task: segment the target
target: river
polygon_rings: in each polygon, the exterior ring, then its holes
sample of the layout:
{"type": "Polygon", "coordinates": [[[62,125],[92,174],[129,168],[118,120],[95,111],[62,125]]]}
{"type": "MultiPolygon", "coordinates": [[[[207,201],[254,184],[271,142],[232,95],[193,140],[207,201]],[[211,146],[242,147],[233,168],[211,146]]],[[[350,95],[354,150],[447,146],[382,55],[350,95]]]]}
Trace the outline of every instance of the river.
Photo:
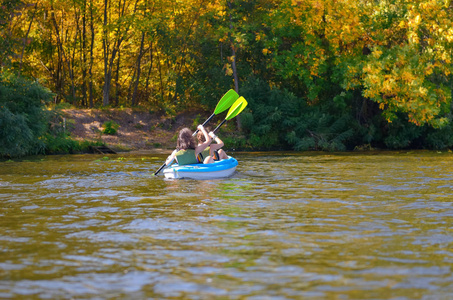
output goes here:
{"type": "Polygon", "coordinates": [[[76,155],[35,157],[29,160],[0,162],[0,298],[29,299],[333,299],[451,299],[453,292],[453,153],[415,152],[323,153],[233,153],[239,162],[236,174],[229,179],[200,181],[190,180],[166,180],[152,175],[166,157],[160,154],[123,154],[106,157],[93,155],[76,155]]]}

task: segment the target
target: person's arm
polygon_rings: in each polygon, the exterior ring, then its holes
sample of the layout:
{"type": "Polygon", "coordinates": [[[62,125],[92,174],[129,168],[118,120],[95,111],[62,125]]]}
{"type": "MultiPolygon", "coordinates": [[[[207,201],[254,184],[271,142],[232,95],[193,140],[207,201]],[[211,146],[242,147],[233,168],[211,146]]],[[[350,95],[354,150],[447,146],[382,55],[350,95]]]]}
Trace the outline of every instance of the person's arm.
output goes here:
{"type": "Polygon", "coordinates": [[[216,136],[214,132],[210,132],[209,135],[216,143],[217,144],[212,144],[210,145],[210,149],[213,151],[217,150],[223,147],[224,145],[223,141],[217,136],[216,136]]]}
{"type": "Polygon", "coordinates": [[[167,166],[172,163],[172,162],[175,158],[176,156],[176,152],[177,154],[178,150],[174,150],[171,155],[167,158],[166,163],[167,166]]]}
{"type": "Polygon", "coordinates": [[[205,138],[205,142],[197,146],[195,150],[195,154],[197,157],[199,153],[200,153],[210,145],[212,140],[211,141],[211,137],[208,134],[203,125],[198,125],[197,129],[202,132],[205,138]]]}

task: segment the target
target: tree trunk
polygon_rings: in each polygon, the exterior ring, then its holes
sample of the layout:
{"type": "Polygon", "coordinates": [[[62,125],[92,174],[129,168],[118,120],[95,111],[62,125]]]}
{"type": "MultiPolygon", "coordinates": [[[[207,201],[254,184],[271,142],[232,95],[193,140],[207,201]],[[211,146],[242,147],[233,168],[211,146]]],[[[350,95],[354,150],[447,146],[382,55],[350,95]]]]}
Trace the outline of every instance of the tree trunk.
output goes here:
{"type": "Polygon", "coordinates": [[[95,32],[94,27],[93,6],[93,0],[91,0],[90,3],[90,27],[91,35],[90,56],[90,61],[88,73],[89,73],[89,108],[93,108],[94,104],[93,89],[93,77],[92,70],[94,62],[94,57],[93,53],[94,45],[95,32]]]}
{"type": "Polygon", "coordinates": [[[24,38],[23,45],[20,57],[19,72],[19,76],[21,73],[23,62],[24,53],[26,46],[26,45],[31,28],[37,9],[38,3],[35,3],[34,7],[35,7],[25,36],[24,38]]]}
{"type": "MultiPolygon", "coordinates": [[[[227,2],[230,10],[230,34],[229,32],[233,59],[232,64],[233,76],[235,88],[235,90],[239,95],[239,83],[237,70],[236,63],[236,58],[237,52],[236,52],[232,37],[233,28],[233,24],[231,10],[231,2],[227,2]]],[[[239,114],[236,118],[236,121],[238,130],[242,129],[241,128],[241,119],[239,114]]]]}
{"type": "MultiPolygon", "coordinates": [[[[120,51],[122,42],[126,39],[128,32],[130,27],[128,26],[125,28],[123,33],[121,33],[121,25],[118,29],[117,34],[117,38],[111,49],[111,56],[110,53],[110,44],[108,41],[108,34],[107,30],[108,20],[108,0],[104,0],[104,29],[103,38],[104,60],[104,76],[103,99],[103,105],[106,106],[110,104],[109,96],[111,85],[113,64],[116,56],[120,51]]],[[[119,5],[118,20],[124,15],[125,5],[126,1],[123,2],[123,6],[121,9],[121,0],[119,0],[119,5]]],[[[135,14],[138,4],[138,0],[136,0],[134,7],[133,13],[135,14]]]]}
{"type": "Polygon", "coordinates": [[[145,36],[145,32],[142,32],[141,42],[140,47],[139,53],[136,64],[137,71],[137,74],[135,82],[134,89],[132,97],[132,105],[134,106],[138,105],[138,101],[137,96],[138,98],[138,87],[140,78],[141,70],[141,59],[143,55],[144,42],[145,36]]]}
{"type": "MultiPolygon", "coordinates": [[[[51,15],[51,20],[55,30],[56,36],[57,45],[59,56],[59,60],[62,67],[61,70],[63,71],[63,75],[61,78],[62,82],[61,83],[61,90],[64,90],[64,84],[63,86],[64,76],[64,65],[67,64],[67,66],[71,83],[71,95],[74,99],[75,95],[75,91],[74,78],[73,71],[71,67],[71,64],[69,59],[67,59],[63,46],[60,35],[60,31],[56,20],[54,12],[52,10],[51,15]]],[[[52,4],[50,9],[54,10],[54,8],[52,4]]]]}
{"type": "Polygon", "coordinates": [[[160,85],[161,101],[161,103],[164,99],[164,92],[163,79],[161,66],[161,62],[159,60],[158,62],[158,67],[159,73],[160,85]]]}
{"type": "Polygon", "coordinates": [[[149,65],[148,72],[146,77],[145,86],[145,91],[148,93],[150,77],[152,72],[153,62],[152,44],[151,42],[151,45],[149,49],[149,65]]]}
{"type": "Polygon", "coordinates": [[[82,43],[82,95],[82,105],[83,107],[87,107],[87,69],[86,48],[86,2],[83,2],[82,23],[82,37],[81,35],[82,43]]]}
{"type": "Polygon", "coordinates": [[[75,83],[75,70],[74,70],[76,59],[77,46],[77,41],[80,30],[79,26],[79,18],[80,20],[76,7],[74,7],[75,15],[76,28],[75,32],[74,39],[73,38],[74,43],[72,47],[72,56],[71,54],[71,50],[68,50],[69,54],[68,64],[70,80],[71,84],[71,101],[73,105],[76,105],[76,99],[77,99],[75,83]]]}
{"type": "Polygon", "coordinates": [[[116,108],[119,104],[120,90],[119,76],[121,56],[119,51],[118,50],[118,57],[116,66],[115,83],[115,94],[114,101],[116,108]]]}
{"type": "Polygon", "coordinates": [[[64,57],[63,49],[61,45],[59,29],[55,18],[53,5],[51,7],[52,11],[50,15],[50,18],[53,26],[55,30],[57,46],[57,51],[58,57],[57,62],[57,66],[55,74],[55,82],[57,94],[56,99],[58,103],[61,99],[61,95],[65,93],[63,88],[64,84],[64,66],[63,59],[64,61],[63,55],[64,57]]]}
{"type": "Polygon", "coordinates": [[[109,71],[108,61],[109,57],[109,48],[107,28],[108,20],[108,4],[109,4],[108,0],[104,0],[104,16],[103,43],[104,65],[104,76],[103,99],[103,106],[105,106],[109,105],[110,79],[111,81],[111,71],[109,71]]]}

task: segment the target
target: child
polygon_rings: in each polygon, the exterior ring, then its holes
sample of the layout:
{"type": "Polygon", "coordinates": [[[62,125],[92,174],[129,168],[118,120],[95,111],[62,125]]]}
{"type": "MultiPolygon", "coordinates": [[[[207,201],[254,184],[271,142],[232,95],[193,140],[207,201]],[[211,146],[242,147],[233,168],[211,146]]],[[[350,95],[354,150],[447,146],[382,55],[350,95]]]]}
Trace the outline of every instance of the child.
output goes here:
{"type": "MultiPolygon", "coordinates": [[[[206,148],[202,151],[202,155],[206,161],[208,157],[212,159],[208,159],[209,163],[220,160],[224,159],[228,159],[228,155],[226,153],[223,149],[221,149],[224,145],[223,141],[211,131],[208,135],[212,138],[212,140],[216,141],[216,144],[210,144],[210,146],[206,148]]],[[[205,135],[200,132],[198,132],[197,137],[198,141],[198,145],[200,145],[206,142],[206,138],[203,136],[205,135]]]]}
{"type": "Polygon", "coordinates": [[[192,131],[187,128],[183,128],[179,133],[177,141],[177,149],[168,157],[166,161],[166,165],[169,165],[175,158],[179,165],[193,164],[200,163],[211,163],[208,157],[204,159],[200,156],[201,152],[207,148],[211,142],[211,137],[207,133],[205,129],[202,125],[198,125],[197,129],[202,133],[205,138],[205,142],[197,146],[195,141],[192,135],[192,131]]]}

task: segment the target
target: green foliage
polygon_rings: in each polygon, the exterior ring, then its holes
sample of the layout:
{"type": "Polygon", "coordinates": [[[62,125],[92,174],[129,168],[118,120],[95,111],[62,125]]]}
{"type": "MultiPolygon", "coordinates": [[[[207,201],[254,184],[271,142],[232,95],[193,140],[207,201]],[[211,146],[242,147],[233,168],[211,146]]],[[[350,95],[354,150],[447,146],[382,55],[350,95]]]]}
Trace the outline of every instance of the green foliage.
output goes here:
{"type": "Polygon", "coordinates": [[[290,145],[293,145],[294,149],[299,151],[310,150],[337,151],[343,151],[347,150],[347,146],[349,139],[353,137],[354,133],[353,129],[349,126],[354,123],[348,115],[330,115],[318,109],[316,110],[302,115],[294,129],[287,134],[287,140],[290,145]]]}
{"type": "Polygon", "coordinates": [[[52,97],[52,93],[43,87],[38,82],[28,80],[14,74],[0,73],[0,156],[13,157],[23,156],[29,154],[34,154],[43,153],[45,149],[45,145],[40,138],[45,133],[47,125],[48,115],[45,109],[45,104],[51,101],[52,97]]]}
{"type": "Polygon", "coordinates": [[[285,144],[284,135],[280,133],[285,130],[280,126],[287,121],[286,116],[290,117],[295,111],[297,114],[297,109],[299,105],[294,95],[286,91],[281,91],[277,89],[272,89],[263,81],[254,77],[251,77],[240,92],[248,101],[248,106],[241,115],[241,121],[243,118],[242,128],[249,138],[247,147],[266,150],[266,149],[285,148],[285,144]],[[292,104],[295,106],[291,109],[292,104]]]}
{"type": "Polygon", "coordinates": [[[192,123],[192,127],[195,128],[200,124],[202,124],[201,120],[200,122],[201,117],[200,114],[197,114],[197,115],[194,119],[192,123]]]}
{"type": "Polygon", "coordinates": [[[304,101],[286,90],[272,89],[262,80],[251,78],[242,92],[249,101],[249,111],[242,114],[241,118],[243,128],[248,137],[247,144],[248,148],[265,150],[274,149],[310,150],[343,151],[348,148],[350,140],[354,137],[356,125],[354,120],[350,115],[343,113],[334,114],[329,112],[330,106],[318,107],[310,106],[304,101]]]}
{"type": "Polygon", "coordinates": [[[444,128],[434,130],[434,129],[429,128],[428,133],[427,131],[425,142],[425,146],[430,149],[442,150],[445,149],[453,147],[453,124],[449,123],[448,125],[443,127],[444,128]]]}
{"type": "Polygon", "coordinates": [[[14,48],[20,44],[20,38],[14,35],[14,32],[11,27],[9,22],[6,20],[10,20],[12,16],[20,15],[20,10],[24,8],[24,2],[21,0],[9,0],[5,1],[1,0],[0,3],[0,67],[3,65],[11,65],[11,57],[17,57],[16,53],[14,53],[14,48]]]}
{"type": "Polygon", "coordinates": [[[228,135],[222,136],[222,140],[225,144],[224,149],[228,151],[232,151],[246,149],[251,149],[247,147],[247,140],[244,135],[233,134],[232,135],[228,135]]]}
{"type": "Polygon", "coordinates": [[[81,142],[76,141],[70,138],[68,134],[69,130],[73,125],[70,121],[66,122],[58,109],[49,111],[45,109],[45,104],[51,102],[53,94],[38,83],[13,74],[1,73],[0,76],[0,157],[19,157],[27,155],[65,153],[71,153],[87,151],[91,144],[99,145],[99,143],[81,142]]]}
{"type": "Polygon", "coordinates": [[[81,144],[77,141],[73,140],[68,136],[63,134],[53,135],[47,132],[43,138],[46,145],[46,154],[55,154],[72,153],[81,152],[82,148],[81,144]]]}
{"type": "Polygon", "coordinates": [[[389,127],[387,135],[384,140],[385,144],[388,148],[395,149],[402,149],[411,147],[416,140],[421,136],[424,130],[423,126],[422,128],[410,123],[402,122],[399,118],[393,122],[389,124],[388,128],[389,127]]]}
{"type": "MultiPolygon", "coordinates": [[[[82,1],[56,3],[45,1],[38,5],[16,0],[2,2],[0,14],[0,68],[10,67],[30,77],[39,78],[55,92],[55,107],[82,106],[141,106],[174,117],[182,110],[201,106],[211,110],[224,92],[236,85],[250,104],[240,116],[243,132],[238,133],[234,147],[245,149],[343,150],[365,145],[398,149],[411,147],[439,149],[452,146],[451,121],[453,74],[453,6],[452,1],[403,0],[381,1],[244,0],[203,2],[187,0],[176,1],[157,1],[91,2],[88,6],[82,1]],[[110,102],[102,103],[106,95],[110,95],[110,102]],[[102,86],[110,87],[104,94],[102,86]]],[[[53,121],[47,127],[42,105],[52,97],[48,91],[20,78],[2,75],[0,86],[0,156],[10,156],[77,148],[63,128],[53,121]]],[[[102,133],[115,134],[118,128],[116,123],[107,122],[102,133]]]]}
{"type": "Polygon", "coordinates": [[[120,125],[113,121],[107,121],[101,126],[104,128],[102,132],[103,133],[109,135],[114,135],[116,134],[119,127],[119,126],[120,125]]]}

